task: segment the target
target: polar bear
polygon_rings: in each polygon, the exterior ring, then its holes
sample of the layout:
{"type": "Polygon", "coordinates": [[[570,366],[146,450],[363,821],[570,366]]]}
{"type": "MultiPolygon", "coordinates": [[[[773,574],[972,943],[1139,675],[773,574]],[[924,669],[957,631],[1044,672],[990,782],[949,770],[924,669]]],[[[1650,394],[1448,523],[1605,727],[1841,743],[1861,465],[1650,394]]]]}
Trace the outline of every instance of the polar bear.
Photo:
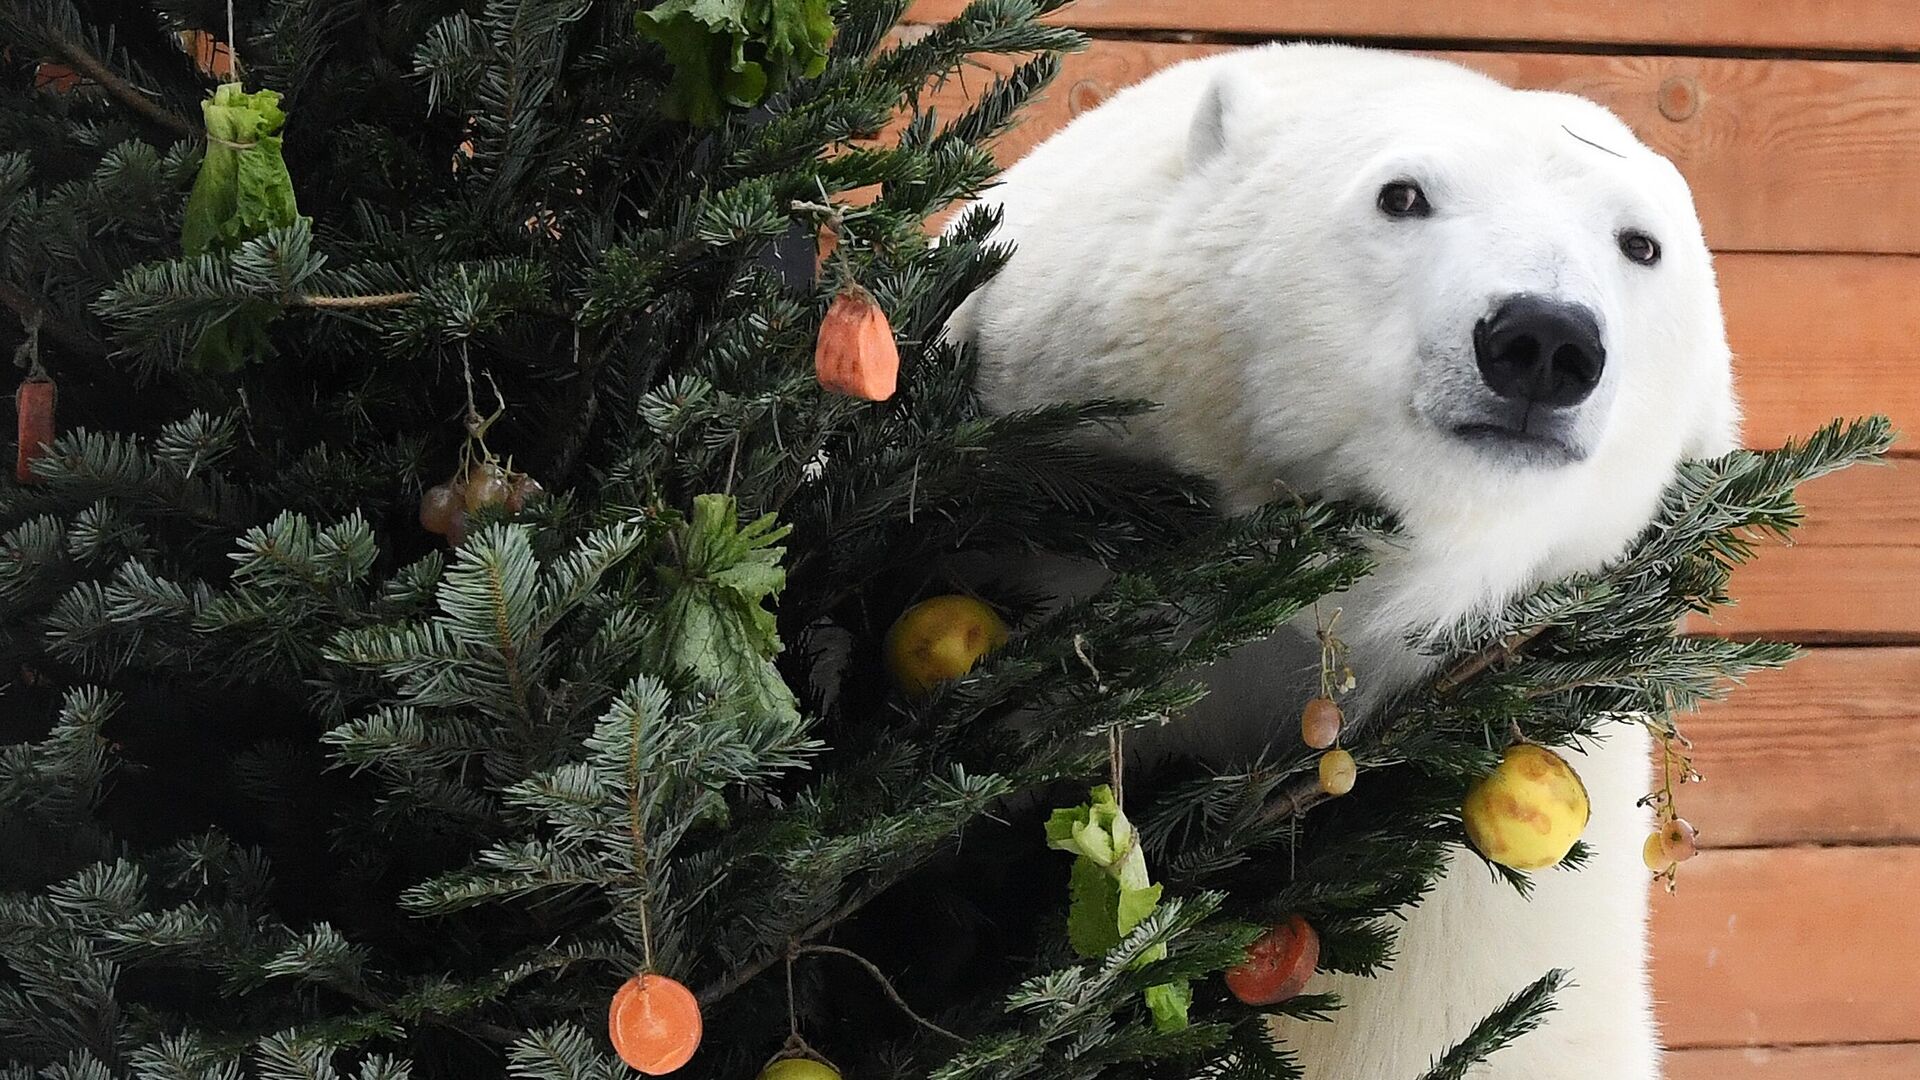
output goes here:
{"type": "MultiPolygon", "coordinates": [[[[1567,94],[1517,91],[1449,62],[1373,50],[1295,43],[1227,53],[1171,67],[1076,120],[1009,170],[984,201],[999,208],[1015,252],[1005,269],[957,313],[949,331],[977,346],[983,397],[996,410],[1103,397],[1161,402],[1122,437],[1127,447],[1211,478],[1231,507],[1249,508],[1289,492],[1316,492],[1390,507],[1405,529],[1375,575],[1343,599],[1342,635],[1362,680],[1360,710],[1427,674],[1433,661],[1411,642],[1559,575],[1600,568],[1644,528],[1682,458],[1717,455],[1736,446],[1738,417],[1711,259],[1683,177],[1602,106],[1567,94]]],[[[1644,957],[1649,883],[1638,849],[1651,824],[1636,802],[1651,786],[1647,736],[1625,724],[1578,764],[1592,795],[1591,862],[1582,873],[1541,873],[1527,902],[1464,851],[1428,899],[1407,913],[1395,967],[1378,979],[1321,975],[1309,990],[1338,993],[1347,1005],[1334,1023],[1282,1025],[1312,1080],[1412,1078],[1505,998],[1552,967],[1571,968],[1575,982],[1545,1027],[1495,1056],[1480,1075],[1505,1080],[1650,1080],[1661,1070],[1644,957]]],[[[1304,701],[1308,684],[1278,644],[1250,646],[1209,673],[1213,695],[1174,735],[1213,754],[1239,754],[1296,730],[1276,701],[1304,701]]]]}

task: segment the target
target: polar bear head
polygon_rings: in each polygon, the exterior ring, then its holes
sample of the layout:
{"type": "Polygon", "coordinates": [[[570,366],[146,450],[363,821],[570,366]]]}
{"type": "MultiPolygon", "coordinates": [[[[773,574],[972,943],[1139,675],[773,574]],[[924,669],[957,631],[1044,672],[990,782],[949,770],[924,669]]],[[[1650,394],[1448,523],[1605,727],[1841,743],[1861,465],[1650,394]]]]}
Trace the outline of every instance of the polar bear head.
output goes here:
{"type": "Polygon", "coordinates": [[[1437,59],[1341,47],[1288,45],[1236,52],[1178,66],[1120,94],[1073,124],[1012,170],[995,196],[1017,249],[1006,271],[958,320],[979,346],[988,401],[1000,408],[1097,396],[1155,399],[1164,407],[1132,436],[1139,447],[1208,475],[1242,506],[1298,489],[1369,499],[1398,512],[1417,535],[1453,535],[1480,558],[1503,545],[1530,577],[1590,565],[1611,555],[1645,524],[1680,458],[1731,449],[1737,425],[1728,351],[1708,249],[1683,177],[1606,109],[1571,94],[1519,91],[1437,59]]]}
{"type": "MultiPolygon", "coordinates": [[[[1448,64],[1338,49],[1309,55],[1307,65],[1333,69],[1274,81],[1236,65],[1223,68],[1204,93],[1186,139],[1191,187],[1219,192],[1203,231],[1239,234],[1232,277],[1247,302],[1221,312],[1234,324],[1274,331],[1249,359],[1277,380],[1266,397],[1289,396],[1279,384],[1295,369],[1343,370],[1353,381],[1346,389],[1366,402],[1362,431],[1402,430],[1409,452],[1432,454],[1432,463],[1500,475],[1548,472],[1632,451],[1653,429],[1688,453],[1714,452],[1730,444],[1733,428],[1728,352],[1708,253],[1686,184],[1674,167],[1601,106],[1569,94],[1515,91],[1448,64]],[[1244,243],[1249,234],[1272,238],[1257,254],[1244,243]],[[1262,365],[1256,355],[1288,353],[1291,360],[1262,365]],[[1322,87],[1303,93],[1300,76],[1322,87]]],[[[1261,418],[1275,444],[1294,442],[1304,425],[1293,409],[1274,409],[1261,418]]]]}

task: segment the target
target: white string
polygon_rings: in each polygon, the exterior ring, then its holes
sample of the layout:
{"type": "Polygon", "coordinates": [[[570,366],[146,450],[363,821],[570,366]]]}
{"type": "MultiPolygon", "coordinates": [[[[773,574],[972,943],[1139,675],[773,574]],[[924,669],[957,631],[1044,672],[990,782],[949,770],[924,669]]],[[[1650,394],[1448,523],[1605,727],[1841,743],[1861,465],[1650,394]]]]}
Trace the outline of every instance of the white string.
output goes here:
{"type": "MultiPolygon", "coordinates": [[[[226,44],[229,51],[228,71],[224,77],[226,81],[239,81],[239,67],[235,29],[235,17],[233,0],[227,0],[226,8],[227,22],[226,44]]],[[[217,57],[217,49],[209,56],[209,64],[217,57]]]]}

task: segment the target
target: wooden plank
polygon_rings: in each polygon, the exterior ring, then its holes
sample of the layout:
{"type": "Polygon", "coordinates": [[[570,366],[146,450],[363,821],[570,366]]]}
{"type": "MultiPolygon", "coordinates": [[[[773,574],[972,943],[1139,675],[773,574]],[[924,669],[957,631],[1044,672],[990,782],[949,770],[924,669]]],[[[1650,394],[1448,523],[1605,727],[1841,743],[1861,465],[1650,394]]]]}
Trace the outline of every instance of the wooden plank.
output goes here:
{"type": "Polygon", "coordinates": [[[1911,917],[1913,897],[1920,893],[1920,848],[1771,849],[1705,852],[1682,869],[1678,895],[1656,894],[1653,906],[1653,970],[1665,1039],[1673,1047],[1920,1041],[1920,918],[1911,917]]]}
{"type": "Polygon", "coordinates": [[[1700,829],[1703,844],[1710,848],[1832,842],[1853,843],[1920,842],[1920,770],[1909,766],[1920,759],[1920,648],[1816,648],[1784,670],[1756,673],[1726,701],[1707,705],[1696,715],[1681,718],[1682,728],[1695,743],[1694,762],[1707,781],[1680,790],[1680,811],[1700,829]]]}
{"type": "Polygon", "coordinates": [[[1768,1047],[1676,1050],[1666,1057],[1666,1080],[1912,1080],[1920,1075],[1920,1042],[1855,1046],[1768,1047]]]}
{"type": "MultiPolygon", "coordinates": [[[[1096,30],[1191,31],[1240,35],[1587,43],[1713,47],[1920,51],[1920,14],[1909,0],[1618,0],[1607,3],[1513,3],[1509,0],[1373,0],[1364,4],[1348,0],[1079,0],[1053,18],[1058,23],[1096,30]]],[[[968,0],[920,0],[909,13],[911,19],[929,21],[952,18],[968,0]]]]}
{"type": "Polygon", "coordinates": [[[1716,260],[1730,340],[1737,358],[1738,386],[1746,418],[1747,445],[1772,448],[1788,438],[1807,434],[1836,416],[1859,416],[1877,412],[1891,416],[1909,448],[1920,428],[1920,308],[1920,259],[1895,256],[1745,254],[1720,255],[1716,260]]]}
{"type": "Polygon", "coordinates": [[[1791,545],[1764,550],[1754,562],[1736,571],[1731,591],[1738,604],[1719,611],[1712,620],[1694,619],[1688,626],[1694,632],[1770,637],[1801,642],[1920,641],[1920,466],[1906,460],[1893,467],[1862,466],[1820,479],[1802,489],[1808,517],[1791,545]]]}
{"type": "Polygon", "coordinates": [[[1563,90],[1589,97],[1616,111],[1650,147],[1672,159],[1693,185],[1707,237],[1719,250],[1920,252],[1920,187],[1911,183],[1913,163],[1920,158],[1920,66],[1875,63],[1477,53],[1445,55],[1515,86],[1563,90]]]}
{"type": "MultiPolygon", "coordinates": [[[[1913,163],[1920,160],[1920,65],[1824,61],[1492,53],[1441,53],[1516,86],[1564,90],[1588,96],[1612,108],[1652,147],[1672,158],[1692,183],[1707,236],[1718,251],[1920,253],[1920,186],[1910,182],[1913,163]]],[[[1009,163],[1076,115],[1169,64],[1221,51],[1221,45],[1102,40],[1086,52],[1065,58],[1061,79],[1001,142],[999,156],[1009,163]]],[[[957,79],[934,100],[949,114],[965,92],[957,79]]]]}

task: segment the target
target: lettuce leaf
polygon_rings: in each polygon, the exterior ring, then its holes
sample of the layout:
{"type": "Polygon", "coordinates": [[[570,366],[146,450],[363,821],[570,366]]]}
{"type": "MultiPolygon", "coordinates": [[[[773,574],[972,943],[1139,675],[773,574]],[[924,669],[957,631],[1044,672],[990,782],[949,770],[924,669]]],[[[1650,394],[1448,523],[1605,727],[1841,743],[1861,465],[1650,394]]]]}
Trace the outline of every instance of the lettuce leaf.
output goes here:
{"type": "Polygon", "coordinates": [[[670,116],[707,127],[721,122],[729,107],[750,108],[785,88],[794,77],[816,77],[826,68],[828,47],[834,31],[828,0],[667,0],[635,15],[635,31],[663,46],[674,73],[661,109],[670,116]]]}
{"type": "Polygon", "coordinates": [[[1184,980],[1149,986],[1144,992],[1145,1001],[1152,1015],[1155,1029],[1163,1034],[1183,1030],[1189,1026],[1189,1012],[1192,1001],[1191,983],[1184,980]]]}
{"type": "MultiPolygon", "coordinates": [[[[1045,825],[1048,846],[1076,855],[1069,879],[1070,902],[1068,920],[1069,943],[1081,957],[1100,957],[1121,943],[1158,905],[1164,887],[1151,881],[1138,834],[1126,816],[1110,786],[1093,787],[1088,804],[1054,810],[1045,825]]],[[[1153,986],[1144,993],[1158,1031],[1185,1029],[1192,992],[1185,980],[1153,986]]],[[[1164,959],[1168,952],[1164,942],[1140,955],[1131,966],[1138,969],[1164,959]]]]}
{"type": "Polygon", "coordinates": [[[279,108],[280,94],[269,89],[247,93],[236,83],[224,83],[201,105],[209,144],[187,204],[182,236],[183,251],[190,256],[211,253],[230,253],[244,241],[256,238],[273,228],[291,225],[299,217],[291,178],[283,158],[281,131],[287,115],[279,108]]]}
{"type": "Polygon", "coordinates": [[[786,574],[780,563],[785,549],[776,545],[788,532],[770,514],[741,527],[735,499],[722,494],[696,496],[692,517],[674,534],[681,557],[678,565],[662,565],[657,572],[670,591],[651,640],[658,660],[669,668],[683,670],[718,692],[746,695],[745,707],[795,724],[799,723],[798,701],[772,662],[781,650],[774,613],[763,606],[785,586],[786,574]]]}
{"type": "MultiPolygon", "coordinates": [[[[280,94],[269,89],[246,93],[238,83],[222,83],[201,106],[209,143],[186,205],[181,244],[186,256],[230,255],[244,243],[277,228],[293,225],[299,216],[291,178],[283,157],[281,131],[287,115],[279,108],[280,94]]],[[[233,371],[251,358],[271,351],[266,329],[279,310],[275,304],[253,301],[238,305],[231,314],[203,329],[188,358],[191,365],[206,371],[233,371]]]]}

